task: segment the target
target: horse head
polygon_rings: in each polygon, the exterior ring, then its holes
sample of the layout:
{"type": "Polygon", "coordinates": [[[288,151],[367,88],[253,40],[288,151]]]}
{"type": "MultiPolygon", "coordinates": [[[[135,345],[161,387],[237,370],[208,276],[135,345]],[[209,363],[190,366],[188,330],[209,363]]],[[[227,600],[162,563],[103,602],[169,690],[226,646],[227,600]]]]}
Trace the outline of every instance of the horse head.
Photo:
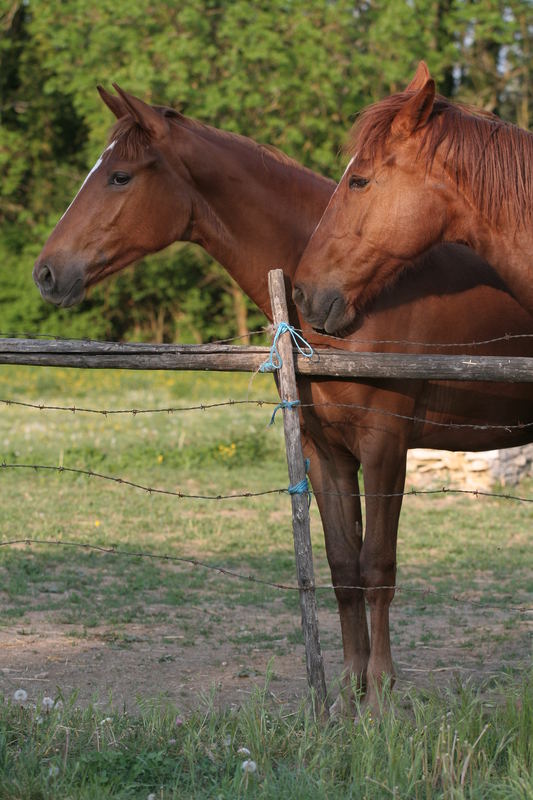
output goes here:
{"type": "Polygon", "coordinates": [[[118,120],[113,129],[107,146],[85,179],[78,193],[54,229],[35,264],[33,276],[43,298],[59,306],[71,306],[81,301],[87,288],[145,255],[162,249],[178,238],[183,238],[190,222],[192,211],[191,189],[186,169],[170,145],[170,117],[176,113],[168,109],[152,107],[115,85],[116,97],[98,86],[101,98],[118,120]]]}
{"type": "Polygon", "coordinates": [[[394,275],[441,239],[454,201],[454,189],[449,182],[434,180],[427,160],[420,158],[424,141],[435,107],[435,84],[423,61],[407,89],[364,110],[354,126],[348,147],[350,160],[345,172],[303,254],[295,275],[294,299],[309,323],[330,333],[338,332],[350,325],[361,308],[376,296],[394,275]]]}

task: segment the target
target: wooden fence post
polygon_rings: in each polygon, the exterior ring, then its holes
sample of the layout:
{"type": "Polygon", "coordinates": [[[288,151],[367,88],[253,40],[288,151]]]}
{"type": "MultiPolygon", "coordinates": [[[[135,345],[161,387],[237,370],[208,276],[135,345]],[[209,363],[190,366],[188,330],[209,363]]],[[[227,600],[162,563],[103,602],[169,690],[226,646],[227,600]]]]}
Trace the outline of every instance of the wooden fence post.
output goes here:
{"type": "MultiPolygon", "coordinates": [[[[315,714],[328,717],[325,676],[319,635],[314,573],[310,533],[309,496],[307,492],[291,494],[294,544],[302,623],[306,656],[308,682],[312,691],[315,714]]],[[[306,467],[302,449],[299,413],[296,407],[283,407],[283,419],[290,486],[295,486],[306,480],[306,467]]],[[[279,338],[277,347],[283,364],[278,372],[280,397],[282,401],[298,401],[298,394],[295,374],[292,341],[290,334],[279,338]]],[[[288,313],[284,277],[282,269],[269,271],[268,281],[274,323],[276,327],[282,322],[288,323],[288,313]]]]}

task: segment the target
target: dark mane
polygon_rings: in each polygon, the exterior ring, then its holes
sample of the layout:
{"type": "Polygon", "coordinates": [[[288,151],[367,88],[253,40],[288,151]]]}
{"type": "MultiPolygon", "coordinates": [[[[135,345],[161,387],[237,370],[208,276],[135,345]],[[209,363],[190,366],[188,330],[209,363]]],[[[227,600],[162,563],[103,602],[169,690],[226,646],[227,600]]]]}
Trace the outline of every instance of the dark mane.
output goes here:
{"type": "MultiPolygon", "coordinates": [[[[212,127],[198,120],[188,117],[173,109],[161,106],[152,106],[160,113],[174,123],[202,133],[214,134],[222,140],[244,143],[261,155],[267,154],[275,160],[284,165],[292,166],[300,170],[314,173],[272,145],[261,144],[246,136],[212,127]]],[[[109,135],[108,145],[115,141],[115,151],[119,157],[129,161],[135,161],[151,143],[150,133],[141,127],[132,116],[125,116],[116,122],[109,135]]]]}
{"type": "MultiPolygon", "coordinates": [[[[472,107],[452,102],[437,94],[430,118],[421,132],[418,158],[425,158],[429,170],[438,151],[444,160],[444,167],[459,188],[465,192],[484,217],[491,223],[502,221],[523,227],[530,221],[533,204],[533,134],[503,121],[494,115],[472,107]]],[[[413,93],[404,91],[393,95],[362,110],[351,131],[345,150],[350,156],[371,161],[382,155],[390,135],[393,119],[413,93]]]]}

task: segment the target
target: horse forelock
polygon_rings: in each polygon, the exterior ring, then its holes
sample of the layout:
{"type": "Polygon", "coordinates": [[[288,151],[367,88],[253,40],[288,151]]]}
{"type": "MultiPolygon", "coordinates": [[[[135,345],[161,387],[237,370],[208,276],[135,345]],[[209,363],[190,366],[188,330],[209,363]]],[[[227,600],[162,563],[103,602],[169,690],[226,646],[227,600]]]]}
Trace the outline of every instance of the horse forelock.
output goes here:
{"type": "Polygon", "coordinates": [[[109,143],[115,142],[114,152],[120,158],[127,161],[134,161],[138,159],[150,144],[152,140],[151,134],[145,129],[132,117],[123,117],[112,127],[109,137],[109,143]]]}
{"type": "MultiPolygon", "coordinates": [[[[430,170],[437,154],[442,157],[444,168],[456,183],[457,187],[465,192],[487,221],[494,224],[502,219],[522,227],[530,221],[533,205],[533,171],[530,166],[533,160],[533,134],[503,120],[493,114],[471,106],[452,102],[437,94],[429,120],[420,131],[418,158],[425,160],[426,168],[430,170]]],[[[349,134],[344,153],[350,157],[372,162],[384,155],[395,116],[412,96],[413,92],[403,92],[392,95],[365,108],[359,115],[349,134]]]]}

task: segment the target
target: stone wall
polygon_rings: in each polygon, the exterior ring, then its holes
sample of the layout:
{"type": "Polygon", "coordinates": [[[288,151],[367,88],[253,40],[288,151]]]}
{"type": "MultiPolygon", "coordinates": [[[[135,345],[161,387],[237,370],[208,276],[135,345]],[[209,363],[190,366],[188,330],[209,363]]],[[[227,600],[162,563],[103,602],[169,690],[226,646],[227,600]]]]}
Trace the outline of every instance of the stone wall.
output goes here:
{"type": "Polygon", "coordinates": [[[533,476],[533,444],[518,447],[481,452],[454,452],[425,449],[413,449],[408,452],[407,465],[407,487],[413,486],[418,488],[443,485],[468,489],[489,489],[496,483],[512,486],[524,477],[533,476]]]}

